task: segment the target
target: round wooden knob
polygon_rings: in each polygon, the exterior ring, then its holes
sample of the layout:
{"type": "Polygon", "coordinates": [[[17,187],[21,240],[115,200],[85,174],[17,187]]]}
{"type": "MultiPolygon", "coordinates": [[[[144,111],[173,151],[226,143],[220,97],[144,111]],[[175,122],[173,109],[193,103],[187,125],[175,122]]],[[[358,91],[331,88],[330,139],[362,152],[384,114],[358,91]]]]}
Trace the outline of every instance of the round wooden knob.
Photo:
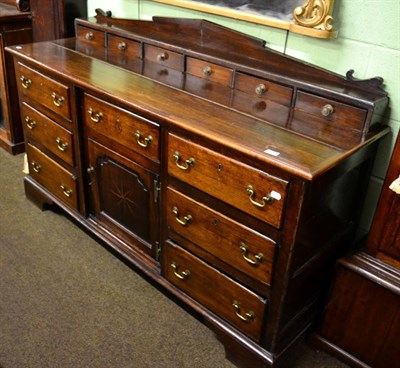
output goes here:
{"type": "Polygon", "coordinates": [[[210,76],[212,74],[212,70],[210,66],[207,66],[203,68],[203,74],[206,76],[210,76]]]}
{"type": "Polygon", "coordinates": [[[326,117],[327,117],[333,113],[334,111],[334,107],[330,104],[326,104],[326,105],[322,107],[321,112],[322,115],[326,117]]]}
{"type": "Polygon", "coordinates": [[[260,84],[255,88],[255,92],[258,96],[262,96],[267,90],[267,88],[265,84],[260,84]]]}
{"type": "Polygon", "coordinates": [[[87,32],[85,36],[86,39],[89,40],[93,40],[94,38],[94,34],[91,32],[87,32]]]}
{"type": "Polygon", "coordinates": [[[168,59],[168,54],[166,53],[161,53],[157,55],[157,60],[160,61],[164,61],[168,59]]]}
{"type": "Polygon", "coordinates": [[[119,42],[118,45],[118,49],[121,51],[127,50],[126,49],[127,46],[125,42],[119,42]]]}

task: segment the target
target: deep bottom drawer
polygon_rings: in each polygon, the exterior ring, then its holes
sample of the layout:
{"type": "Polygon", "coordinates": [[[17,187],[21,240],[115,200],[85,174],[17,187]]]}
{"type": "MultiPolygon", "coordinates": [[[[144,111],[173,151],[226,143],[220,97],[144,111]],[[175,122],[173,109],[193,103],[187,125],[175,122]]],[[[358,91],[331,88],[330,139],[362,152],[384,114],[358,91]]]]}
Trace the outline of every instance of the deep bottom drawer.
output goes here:
{"type": "Polygon", "coordinates": [[[218,315],[231,323],[240,330],[258,342],[261,336],[262,321],[266,305],[266,300],[261,298],[257,295],[218,271],[196,257],[171,242],[167,242],[164,255],[164,272],[165,276],[168,280],[193,298],[218,315]]]}

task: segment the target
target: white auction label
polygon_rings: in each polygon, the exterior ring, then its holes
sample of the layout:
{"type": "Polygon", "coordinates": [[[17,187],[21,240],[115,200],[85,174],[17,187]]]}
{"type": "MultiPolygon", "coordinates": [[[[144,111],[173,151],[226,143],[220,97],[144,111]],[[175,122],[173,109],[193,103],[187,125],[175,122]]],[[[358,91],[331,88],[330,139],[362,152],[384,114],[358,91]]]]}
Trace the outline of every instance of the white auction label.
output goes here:
{"type": "Polygon", "coordinates": [[[275,199],[277,200],[281,200],[282,197],[281,194],[275,191],[271,191],[270,196],[275,199]]]}
{"type": "Polygon", "coordinates": [[[268,150],[267,148],[264,152],[270,155],[275,156],[275,157],[280,155],[280,152],[276,151],[273,150],[268,148],[268,150]]]}

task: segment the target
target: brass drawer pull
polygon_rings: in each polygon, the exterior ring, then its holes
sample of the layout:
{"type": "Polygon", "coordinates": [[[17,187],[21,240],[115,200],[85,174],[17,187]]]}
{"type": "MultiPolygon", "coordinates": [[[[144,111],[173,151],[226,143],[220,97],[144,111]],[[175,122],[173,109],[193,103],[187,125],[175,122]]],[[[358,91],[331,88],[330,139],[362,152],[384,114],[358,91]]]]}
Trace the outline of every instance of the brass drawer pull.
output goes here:
{"type": "Polygon", "coordinates": [[[237,300],[233,301],[232,305],[234,308],[235,313],[238,318],[243,321],[247,323],[249,323],[254,320],[254,313],[253,311],[249,311],[242,315],[241,312],[240,304],[237,300]]]}
{"type": "Polygon", "coordinates": [[[95,114],[92,108],[89,108],[88,111],[89,116],[90,114],[90,118],[93,122],[98,123],[103,119],[103,114],[102,112],[96,113],[95,114]]]}
{"type": "Polygon", "coordinates": [[[187,226],[192,220],[192,216],[190,214],[183,217],[183,219],[180,219],[179,216],[179,211],[177,207],[173,207],[172,210],[172,211],[175,216],[176,221],[183,226],[187,226]]]}
{"type": "Polygon", "coordinates": [[[138,129],[135,133],[136,138],[137,136],[137,141],[138,145],[145,148],[149,146],[151,144],[152,140],[152,137],[153,136],[149,135],[145,138],[142,139],[141,134],[141,133],[138,129]]]}
{"type": "Polygon", "coordinates": [[[26,116],[25,119],[26,124],[29,129],[31,130],[35,128],[37,124],[36,121],[32,120],[31,120],[29,116],[26,116]]]}
{"type": "Polygon", "coordinates": [[[123,42],[119,42],[117,47],[119,47],[117,48],[121,51],[125,51],[127,47],[126,43],[122,41],[123,42]]]}
{"type": "Polygon", "coordinates": [[[23,76],[21,76],[20,79],[21,83],[23,87],[23,88],[27,89],[32,85],[32,81],[31,80],[26,78],[23,76]]]}
{"type": "Polygon", "coordinates": [[[40,165],[34,161],[32,161],[31,164],[33,170],[37,173],[39,173],[41,170],[41,165],[40,165]]]}
{"type": "Polygon", "coordinates": [[[178,269],[179,265],[177,263],[173,262],[172,261],[171,266],[173,269],[174,274],[178,279],[183,280],[184,280],[190,277],[191,274],[189,270],[187,269],[179,273],[178,274],[178,269]]]}
{"type": "Polygon", "coordinates": [[[330,104],[326,104],[326,105],[322,107],[321,112],[321,113],[324,117],[328,117],[330,115],[334,112],[334,107],[330,104]]]}
{"type": "Polygon", "coordinates": [[[265,84],[259,84],[255,89],[255,93],[259,96],[261,96],[267,92],[267,88],[265,84]]]}
{"type": "Polygon", "coordinates": [[[85,38],[88,40],[92,40],[94,39],[94,35],[93,32],[88,32],[85,34],[85,38]]]}
{"type": "Polygon", "coordinates": [[[51,96],[53,100],[54,105],[58,107],[60,107],[64,101],[65,100],[64,97],[60,96],[62,97],[57,97],[57,95],[54,91],[51,95],[51,96]]]}
{"type": "Polygon", "coordinates": [[[203,68],[203,74],[206,76],[210,76],[212,73],[212,68],[209,66],[207,66],[203,68]]]}
{"type": "Polygon", "coordinates": [[[159,62],[166,61],[168,58],[168,54],[163,52],[164,53],[161,53],[157,55],[157,59],[159,62]]]}
{"type": "Polygon", "coordinates": [[[248,185],[246,189],[247,193],[248,193],[250,202],[254,205],[258,207],[265,207],[266,204],[271,204],[273,201],[273,199],[271,195],[269,194],[261,198],[262,203],[256,201],[253,197],[254,195],[255,197],[255,192],[254,188],[250,185],[248,185]]]}
{"type": "Polygon", "coordinates": [[[245,261],[252,265],[257,265],[263,260],[264,256],[262,253],[255,254],[254,257],[256,259],[252,259],[247,256],[248,251],[248,247],[247,246],[244,242],[240,242],[239,246],[242,253],[242,257],[243,257],[245,261]]]}
{"type": "Polygon", "coordinates": [[[65,152],[67,150],[68,146],[68,142],[62,142],[62,139],[59,137],[57,137],[56,140],[57,146],[60,151],[65,152]]]}
{"type": "Polygon", "coordinates": [[[193,167],[195,163],[195,159],[194,158],[190,158],[186,160],[185,161],[185,165],[182,165],[180,162],[180,155],[178,151],[175,151],[173,154],[173,159],[174,157],[176,161],[175,162],[176,166],[183,170],[188,170],[192,165],[193,167]]]}
{"type": "Polygon", "coordinates": [[[60,187],[63,192],[64,195],[69,198],[71,197],[73,192],[72,189],[68,189],[64,184],[61,184],[60,187]]]}

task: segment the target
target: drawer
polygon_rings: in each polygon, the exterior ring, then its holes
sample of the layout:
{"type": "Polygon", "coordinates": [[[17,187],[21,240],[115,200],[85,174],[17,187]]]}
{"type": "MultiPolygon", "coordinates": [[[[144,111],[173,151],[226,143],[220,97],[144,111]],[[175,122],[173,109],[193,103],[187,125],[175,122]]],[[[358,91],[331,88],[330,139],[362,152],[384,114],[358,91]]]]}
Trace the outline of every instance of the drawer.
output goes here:
{"type": "Polygon", "coordinates": [[[251,95],[242,91],[234,90],[233,94],[232,103],[232,107],[237,110],[251,115],[279,126],[285,127],[287,125],[290,111],[289,107],[266,99],[251,95]]]}
{"type": "Polygon", "coordinates": [[[140,42],[109,34],[107,36],[107,43],[108,53],[114,55],[118,55],[123,56],[127,58],[141,58],[142,56],[141,50],[141,46],[140,42]]]}
{"type": "Polygon", "coordinates": [[[75,176],[70,172],[62,167],[35,147],[28,143],[26,147],[30,174],[32,178],[49,190],[53,194],[72,208],[77,209],[78,207],[78,202],[77,181],[75,176]]]}
{"type": "Polygon", "coordinates": [[[21,114],[24,125],[25,134],[27,138],[32,137],[43,144],[47,149],[67,163],[72,166],[74,165],[73,146],[73,138],[72,133],[30,106],[25,103],[21,104],[21,114]]]}
{"type": "Polygon", "coordinates": [[[176,69],[168,68],[161,64],[152,62],[145,62],[143,69],[143,75],[164,84],[180,89],[182,89],[184,80],[184,73],[176,69]]]}
{"type": "Polygon", "coordinates": [[[254,279],[270,286],[275,248],[275,242],[268,238],[206,206],[178,192],[171,188],[167,189],[167,223],[169,228],[187,239],[193,242],[201,248],[254,279]]]}
{"type": "Polygon", "coordinates": [[[204,147],[169,133],[168,140],[168,170],[169,174],[249,214],[278,228],[280,227],[286,196],[288,182],[223,155],[204,147]]]}
{"type": "Polygon", "coordinates": [[[103,48],[105,47],[105,33],[101,31],[77,25],[76,30],[76,39],[84,41],[98,47],[103,48]]]}
{"type": "Polygon", "coordinates": [[[252,76],[237,72],[235,80],[235,88],[232,103],[232,107],[238,110],[252,115],[277,125],[285,127],[288,121],[293,90],[288,87],[252,76]]]}
{"type": "Polygon", "coordinates": [[[140,74],[142,73],[142,48],[140,42],[109,34],[108,33],[107,40],[108,47],[109,48],[105,49],[107,54],[106,59],[109,63],[116,65],[123,68],[134,72],[140,74]]]}
{"type": "Polygon", "coordinates": [[[233,325],[256,341],[260,341],[263,316],[266,306],[266,301],[257,295],[218,271],[212,267],[176,245],[169,242],[165,246],[164,263],[164,273],[166,278],[173,284],[210,310],[233,325]]]}
{"type": "Polygon", "coordinates": [[[297,95],[293,118],[291,124],[291,129],[304,135],[347,149],[359,143],[362,133],[366,116],[366,110],[321,97],[299,91],[297,95]]]}
{"type": "Polygon", "coordinates": [[[59,115],[69,119],[71,118],[70,107],[70,95],[69,87],[30,68],[20,63],[16,63],[16,76],[19,83],[18,84],[19,91],[24,95],[53,111],[59,115]]]}
{"type": "Polygon", "coordinates": [[[182,54],[158,47],[146,44],[145,43],[144,49],[145,59],[146,61],[155,62],[160,64],[168,68],[175,69],[179,71],[184,71],[184,57],[182,54]]]}
{"type": "Polygon", "coordinates": [[[184,87],[184,90],[195,95],[226,106],[230,106],[231,102],[232,92],[232,88],[226,85],[224,85],[211,81],[191,75],[186,75],[184,87]]]}
{"type": "Polygon", "coordinates": [[[233,74],[233,70],[229,68],[205,61],[194,58],[188,57],[187,60],[187,65],[186,70],[188,75],[189,74],[215,82],[232,87],[233,74]]]}
{"type": "Polygon", "coordinates": [[[235,80],[235,89],[246,93],[254,98],[254,100],[258,99],[262,99],[268,101],[272,101],[284,106],[291,106],[292,95],[293,91],[292,88],[286,87],[279,84],[241,73],[237,73],[235,80]]]}
{"type": "Polygon", "coordinates": [[[138,153],[155,161],[159,161],[159,126],[150,121],[121,108],[87,94],[84,95],[84,119],[86,126],[130,149],[138,153]]]}
{"type": "Polygon", "coordinates": [[[361,131],[363,127],[366,116],[366,110],[362,109],[318,96],[299,91],[296,98],[295,109],[294,115],[304,113],[317,118],[321,125],[331,125],[340,128],[351,129],[361,131]]]}

